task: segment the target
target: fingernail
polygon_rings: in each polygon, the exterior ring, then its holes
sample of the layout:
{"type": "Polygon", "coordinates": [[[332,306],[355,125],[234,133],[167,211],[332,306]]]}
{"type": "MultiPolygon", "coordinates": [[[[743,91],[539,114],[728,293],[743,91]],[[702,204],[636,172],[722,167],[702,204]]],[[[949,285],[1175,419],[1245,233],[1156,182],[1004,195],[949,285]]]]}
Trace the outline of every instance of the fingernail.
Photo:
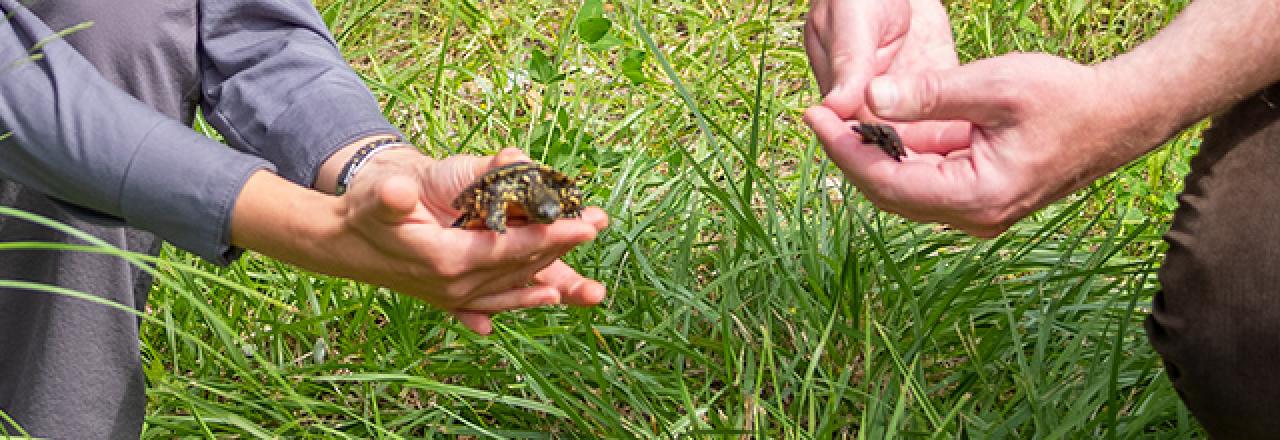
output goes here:
{"type": "Polygon", "coordinates": [[[542,306],[551,306],[559,304],[560,302],[559,294],[557,292],[556,294],[542,298],[540,302],[542,306]]]}
{"type": "Polygon", "coordinates": [[[876,113],[891,113],[898,102],[898,89],[895,83],[891,79],[880,77],[871,80],[870,87],[871,102],[876,113]]]}

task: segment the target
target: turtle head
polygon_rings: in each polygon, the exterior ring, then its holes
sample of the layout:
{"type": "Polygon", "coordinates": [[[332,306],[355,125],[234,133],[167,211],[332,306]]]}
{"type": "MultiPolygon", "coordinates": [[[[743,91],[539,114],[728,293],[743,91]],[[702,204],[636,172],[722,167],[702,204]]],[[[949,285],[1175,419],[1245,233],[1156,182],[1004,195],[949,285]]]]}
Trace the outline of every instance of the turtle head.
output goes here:
{"type": "Polygon", "coordinates": [[[532,206],[527,207],[528,215],[531,222],[546,224],[552,223],[561,216],[561,209],[559,197],[556,191],[543,185],[530,192],[530,203],[532,206]]]}

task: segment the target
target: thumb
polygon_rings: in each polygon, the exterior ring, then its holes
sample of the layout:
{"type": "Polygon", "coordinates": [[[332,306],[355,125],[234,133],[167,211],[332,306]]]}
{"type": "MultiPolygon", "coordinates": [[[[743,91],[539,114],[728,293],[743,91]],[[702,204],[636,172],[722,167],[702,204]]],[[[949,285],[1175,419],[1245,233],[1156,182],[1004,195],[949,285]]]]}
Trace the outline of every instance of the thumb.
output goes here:
{"type": "Polygon", "coordinates": [[[480,335],[488,335],[492,332],[493,326],[490,315],[482,312],[464,311],[453,312],[457,318],[464,326],[480,335]]]}
{"type": "MultiPolygon", "coordinates": [[[[533,160],[523,151],[516,148],[505,148],[495,155],[489,165],[490,167],[494,168],[518,162],[530,162],[533,160]]],[[[486,170],[481,170],[481,174],[486,170]]]]}
{"type": "Polygon", "coordinates": [[[512,163],[530,160],[527,155],[517,148],[506,148],[493,157],[462,154],[451,156],[435,163],[430,169],[430,182],[427,193],[456,194],[464,189],[480,176],[495,168],[512,163]]]}
{"type": "Polygon", "coordinates": [[[419,195],[417,186],[413,179],[406,176],[390,176],[376,185],[375,190],[376,200],[369,208],[369,213],[378,221],[388,224],[395,224],[402,223],[404,219],[411,215],[419,202],[419,195]]]}
{"type": "Polygon", "coordinates": [[[903,121],[926,120],[967,120],[979,125],[991,126],[1003,125],[1012,118],[1020,96],[1011,86],[1016,84],[1015,80],[1010,80],[996,68],[994,63],[978,62],[952,69],[922,72],[917,74],[884,76],[873,78],[867,90],[868,107],[878,116],[888,119],[903,121]]]}
{"type": "Polygon", "coordinates": [[[460,188],[464,187],[477,177],[486,173],[492,169],[518,162],[527,162],[532,161],[526,153],[516,148],[505,148],[495,155],[491,157],[464,155],[460,155],[449,158],[456,166],[450,167],[450,176],[456,187],[460,188]]]}

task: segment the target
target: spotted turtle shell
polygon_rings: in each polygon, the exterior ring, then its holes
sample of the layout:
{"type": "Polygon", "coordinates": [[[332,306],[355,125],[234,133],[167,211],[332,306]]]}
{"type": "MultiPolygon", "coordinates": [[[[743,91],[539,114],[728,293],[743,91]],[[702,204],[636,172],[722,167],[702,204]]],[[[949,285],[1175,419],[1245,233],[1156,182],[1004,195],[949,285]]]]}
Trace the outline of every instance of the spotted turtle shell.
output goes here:
{"type": "Polygon", "coordinates": [[[470,229],[491,229],[505,233],[505,219],[529,219],[530,194],[534,193],[531,189],[548,188],[554,193],[559,205],[560,218],[575,218],[581,215],[583,194],[574,179],[546,165],[533,162],[518,162],[496,168],[479,177],[459,194],[451,204],[462,213],[452,226],[470,229]],[[506,210],[499,213],[490,209],[496,198],[506,210]],[[495,216],[503,221],[494,222],[495,216]]]}

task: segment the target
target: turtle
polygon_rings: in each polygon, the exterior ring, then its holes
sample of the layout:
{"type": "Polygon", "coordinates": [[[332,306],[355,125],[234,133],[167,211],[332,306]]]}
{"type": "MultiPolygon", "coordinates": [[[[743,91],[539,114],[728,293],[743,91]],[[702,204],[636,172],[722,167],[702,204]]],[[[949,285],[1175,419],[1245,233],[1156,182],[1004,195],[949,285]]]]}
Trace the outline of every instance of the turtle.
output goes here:
{"type": "Polygon", "coordinates": [[[879,146],[884,152],[895,160],[900,162],[905,155],[903,144],[895,129],[891,125],[876,123],[860,123],[859,125],[851,126],[852,130],[861,136],[864,144],[873,144],[879,146]]]}
{"type": "Polygon", "coordinates": [[[453,208],[462,212],[452,227],[470,229],[485,228],[505,234],[507,218],[521,218],[534,223],[549,224],[560,218],[576,218],[581,215],[583,194],[574,179],[544,164],[524,161],[505,165],[491,170],[478,178],[463,190],[452,203],[453,208]]]}

